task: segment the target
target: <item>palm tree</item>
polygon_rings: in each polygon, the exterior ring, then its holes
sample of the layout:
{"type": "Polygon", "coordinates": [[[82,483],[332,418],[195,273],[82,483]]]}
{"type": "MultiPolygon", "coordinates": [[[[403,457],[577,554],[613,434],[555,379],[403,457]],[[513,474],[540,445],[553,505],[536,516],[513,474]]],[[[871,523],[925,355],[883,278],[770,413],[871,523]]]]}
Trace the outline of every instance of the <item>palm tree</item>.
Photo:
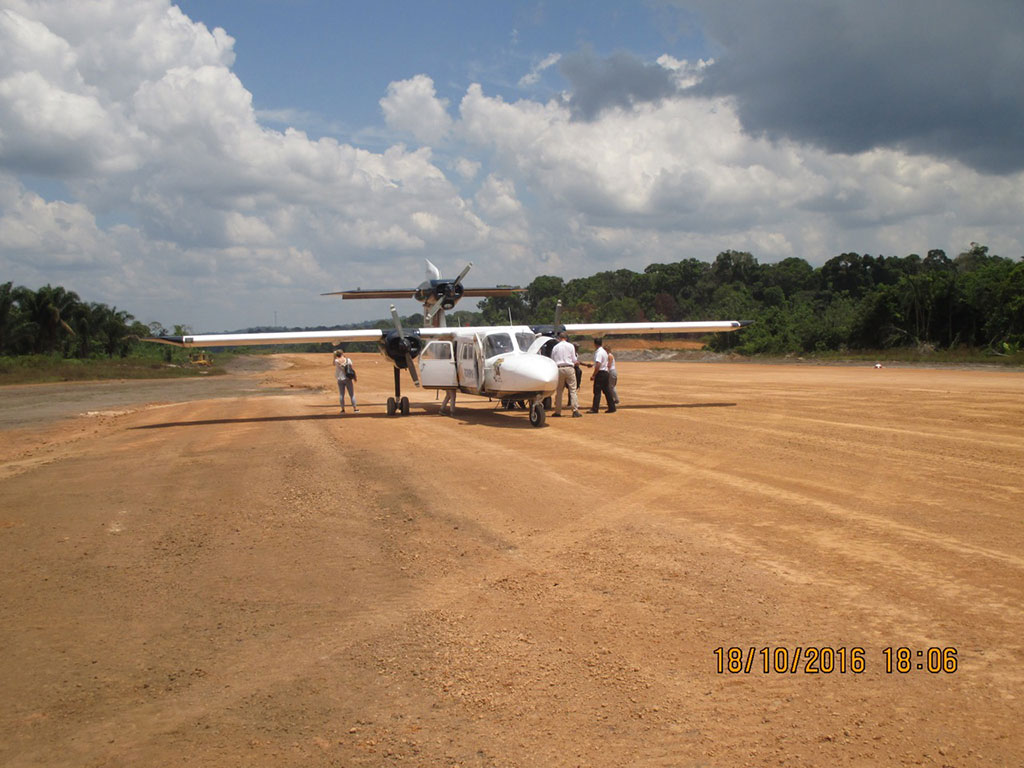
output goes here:
{"type": "Polygon", "coordinates": [[[22,343],[26,340],[27,332],[27,322],[18,300],[22,288],[14,288],[11,282],[0,284],[0,355],[16,353],[22,343]]]}
{"type": "Polygon", "coordinates": [[[91,302],[87,304],[79,304],[75,306],[69,323],[73,327],[76,338],[76,356],[86,358],[91,356],[93,349],[93,345],[99,341],[105,319],[110,310],[106,304],[91,302]]]}
{"type": "Polygon", "coordinates": [[[119,310],[115,307],[106,308],[104,304],[104,310],[101,328],[105,350],[110,358],[116,354],[124,357],[127,352],[130,330],[129,325],[135,318],[125,310],[119,310]]]}
{"type": "Polygon", "coordinates": [[[79,297],[73,292],[66,291],[63,287],[47,285],[34,292],[21,286],[17,290],[17,301],[25,313],[28,328],[34,336],[31,346],[36,353],[51,352],[59,348],[63,334],[68,333],[74,335],[74,331],[66,320],[73,315],[74,307],[80,303],[79,297]]]}

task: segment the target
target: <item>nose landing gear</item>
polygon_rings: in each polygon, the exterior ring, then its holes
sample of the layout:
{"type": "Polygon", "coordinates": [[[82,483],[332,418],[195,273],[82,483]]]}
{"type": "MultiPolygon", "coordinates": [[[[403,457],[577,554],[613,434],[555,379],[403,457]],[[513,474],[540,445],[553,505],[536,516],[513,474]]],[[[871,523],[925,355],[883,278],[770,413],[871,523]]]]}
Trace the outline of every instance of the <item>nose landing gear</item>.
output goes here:
{"type": "Polygon", "coordinates": [[[387,397],[386,406],[387,415],[391,416],[398,414],[405,416],[409,414],[410,410],[410,402],[407,396],[401,396],[401,373],[400,369],[396,367],[394,371],[395,397],[387,397]]]}

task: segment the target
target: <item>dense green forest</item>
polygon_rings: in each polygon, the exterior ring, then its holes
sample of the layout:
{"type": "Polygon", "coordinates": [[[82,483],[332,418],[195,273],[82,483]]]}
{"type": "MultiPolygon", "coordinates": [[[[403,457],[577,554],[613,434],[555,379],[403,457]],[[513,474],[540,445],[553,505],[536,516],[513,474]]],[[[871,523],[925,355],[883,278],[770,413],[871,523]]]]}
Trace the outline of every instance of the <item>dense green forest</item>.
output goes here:
{"type": "MultiPolygon", "coordinates": [[[[693,259],[649,266],[641,273],[621,269],[567,281],[555,276],[536,277],[523,295],[482,300],[479,312],[463,311],[448,314],[450,325],[518,323],[551,324],[559,298],[563,303],[563,322],[613,322],[730,319],[756,321],[740,333],[714,335],[708,342],[713,349],[748,354],[778,354],[916,347],[928,349],[969,348],[1016,354],[1024,344],[1024,262],[990,254],[987,247],[972,243],[970,249],[951,259],[941,250],[930,250],[926,256],[885,257],[844,253],[815,268],[799,257],[762,265],[748,252],[725,251],[711,263],[693,259]]],[[[101,303],[84,302],[72,291],[48,285],[36,290],[0,283],[0,356],[49,354],[67,358],[124,357],[139,346],[138,338],[164,331],[160,323],[142,324],[127,312],[101,303]]],[[[388,319],[353,327],[391,327],[388,319]]],[[[410,327],[418,324],[420,315],[403,318],[410,327]]],[[[172,334],[187,333],[191,330],[175,325],[172,334]]]]}
{"type": "Polygon", "coordinates": [[[510,312],[515,322],[552,323],[557,299],[563,302],[562,322],[611,322],[731,319],[756,321],[739,333],[716,335],[709,343],[714,350],[733,350],[743,354],[781,354],[841,350],[878,350],[899,347],[938,349],[965,347],[1003,352],[1018,352],[1024,342],[1024,260],[1017,261],[990,254],[987,247],[972,243],[970,249],[951,259],[941,250],[930,250],[926,256],[886,257],[844,253],[815,268],[801,258],[789,258],[777,263],[761,264],[748,252],[725,251],[711,263],[693,259],[667,264],[651,264],[642,273],[620,270],[567,281],[546,275],[531,281],[526,295],[485,300],[481,305],[485,322],[506,322],[510,312]]]}

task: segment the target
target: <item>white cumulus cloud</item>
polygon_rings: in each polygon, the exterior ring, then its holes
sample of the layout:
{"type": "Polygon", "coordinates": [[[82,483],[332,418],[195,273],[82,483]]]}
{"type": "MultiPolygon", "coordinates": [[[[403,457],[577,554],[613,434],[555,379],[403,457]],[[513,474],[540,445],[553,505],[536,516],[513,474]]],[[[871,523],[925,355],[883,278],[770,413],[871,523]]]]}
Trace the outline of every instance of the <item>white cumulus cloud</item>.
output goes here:
{"type": "Polygon", "coordinates": [[[379,101],[388,125],[395,129],[409,132],[420,142],[430,144],[441,140],[451,128],[452,120],[447,111],[447,101],[437,97],[433,80],[425,75],[419,74],[409,79],[395,82],[389,84],[387,95],[379,101]]]}

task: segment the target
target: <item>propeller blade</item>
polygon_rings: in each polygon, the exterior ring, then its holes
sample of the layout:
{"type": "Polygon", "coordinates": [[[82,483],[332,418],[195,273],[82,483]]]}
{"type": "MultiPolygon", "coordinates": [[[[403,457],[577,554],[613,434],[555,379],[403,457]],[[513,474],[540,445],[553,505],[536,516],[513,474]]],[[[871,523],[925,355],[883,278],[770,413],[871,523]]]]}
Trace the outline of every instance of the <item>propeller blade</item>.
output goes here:
{"type": "Polygon", "coordinates": [[[396,307],[392,304],[390,307],[390,311],[392,318],[393,323],[396,329],[400,336],[404,337],[404,333],[396,307]]]}
{"type": "Polygon", "coordinates": [[[419,373],[414,360],[409,352],[405,357],[410,375],[415,386],[420,387],[420,382],[419,373]]]}
{"type": "MultiPolygon", "coordinates": [[[[420,387],[419,373],[411,353],[406,350],[405,358],[409,372],[415,386],[420,387]]],[[[391,304],[390,311],[394,326],[400,337],[405,338],[404,330],[401,323],[396,307],[391,304]]]]}
{"type": "Polygon", "coordinates": [[[432,306],[424,316],[425,324],[430,323],[436,314],[442,309],[442,305],[440,301],[438,301],[432,306]]]}
{"type": "Polygon", "coordinates": [[[454,281],[455,285],[461,284],[461,282],[473,266],[473,262],[469,262],[466,266],[454,281]]]}
{"type": "Polygon", "coordinates": [[[554,322],[554,334],[556,337],[561,328],[561,317],[563,306],[561,300],[559,299],[556,304],[554,322]]]}

